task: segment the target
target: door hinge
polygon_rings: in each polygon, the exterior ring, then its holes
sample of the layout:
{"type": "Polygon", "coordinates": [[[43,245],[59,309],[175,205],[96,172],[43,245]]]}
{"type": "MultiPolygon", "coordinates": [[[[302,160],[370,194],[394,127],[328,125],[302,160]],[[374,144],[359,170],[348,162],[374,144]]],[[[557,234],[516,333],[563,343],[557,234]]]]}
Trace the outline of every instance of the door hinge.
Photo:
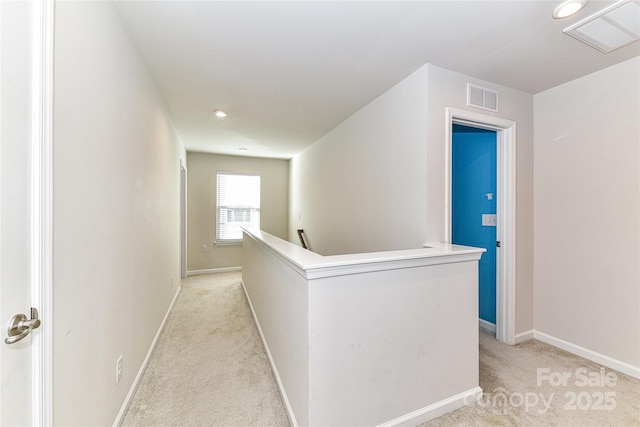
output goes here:
{"type": "Polygon", "coordinates": [[[499,247],[497,248],[501,247],[501,242],[499,241],[496,242],[496,247],[499,247]]]}

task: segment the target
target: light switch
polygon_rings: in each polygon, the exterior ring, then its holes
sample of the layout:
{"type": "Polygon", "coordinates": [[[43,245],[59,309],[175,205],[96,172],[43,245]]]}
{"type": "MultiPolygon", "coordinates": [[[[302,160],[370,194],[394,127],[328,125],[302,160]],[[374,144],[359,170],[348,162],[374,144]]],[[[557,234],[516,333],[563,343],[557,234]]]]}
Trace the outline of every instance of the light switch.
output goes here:
{"type": "Polygon", "coordinates": [[[497,226],[497,215],[495,214],[483,214],[482,217],[482,225],[485,226],[497,226]]]}

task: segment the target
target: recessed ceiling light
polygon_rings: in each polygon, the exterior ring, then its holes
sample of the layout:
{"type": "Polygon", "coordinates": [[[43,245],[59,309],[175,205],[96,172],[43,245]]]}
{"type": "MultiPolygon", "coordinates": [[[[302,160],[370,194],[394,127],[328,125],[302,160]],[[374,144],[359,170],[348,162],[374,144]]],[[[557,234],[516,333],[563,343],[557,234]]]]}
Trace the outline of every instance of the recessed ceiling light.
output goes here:
{"type": "Polygon", "coordinates": [[[583,8],[586,4],[586,0],[567,0],[556,7],[553,12],[552,16],[556,19],[560,19],[565,18],[571,16],[575,14],[583,8]]]}
{"type": "Polygon", "coordinates": [[[243,147],[242,147],[238,149],[240,152],[244,152],[248,151],[248,149],[243,147]]]}
{"type": "Polygon", "coordinates": [[[223,118],[227,117],[228,113],[222,110],[215,110],[214,113],[215,116],[219,118],[223,118]]]}

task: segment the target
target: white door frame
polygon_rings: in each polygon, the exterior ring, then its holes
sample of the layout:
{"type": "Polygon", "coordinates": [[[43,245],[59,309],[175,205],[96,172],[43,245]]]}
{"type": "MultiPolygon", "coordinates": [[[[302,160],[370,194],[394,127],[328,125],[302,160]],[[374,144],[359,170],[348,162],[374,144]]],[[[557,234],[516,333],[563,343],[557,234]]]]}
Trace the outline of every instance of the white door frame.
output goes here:
{"type": "Polygon", "coordinates": [[[446,108],[446,139],[445,218],[445,235],[447,242],[451,243],[452,203],[452,124],[459,124],[496,131],[497,137],[497,216],[498,220],[497,233],[497,239],[501,244],[496,253],[496,334],[497,340],[511,345],[515,344],[516,242],[516,122],[504,119],[455,108],[446,108]]]}
{"type": "Polygon", "coordinates": [[[181,279],[185,279],[187,276],[187,170],[181,159],[180,162],[180,273],[181,279]]]}
{"type": "Polygon", "coordinates": [[[53,343],[53,278],[52,274],[53,246],[52,238],[53,220],[53,87],[54,25],[54,0],[32,0],[32,68],[31,85],[32,89],[31,132],[31,235],[30,239],[31,253],[30,277],[31,299],[31,306],[38,308],[42,326],[32,334],[31,350],[32,354],[32,425],[53,425],[52,409],[53,343]]]}

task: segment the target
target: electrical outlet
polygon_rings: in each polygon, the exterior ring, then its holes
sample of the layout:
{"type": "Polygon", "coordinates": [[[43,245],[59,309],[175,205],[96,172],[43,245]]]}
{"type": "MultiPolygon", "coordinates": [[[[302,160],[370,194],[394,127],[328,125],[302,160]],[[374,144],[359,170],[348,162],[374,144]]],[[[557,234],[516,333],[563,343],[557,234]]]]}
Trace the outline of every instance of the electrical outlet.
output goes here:
{"type": "Polygon", "coordinates": [[[121,378],[122,374],[122,367],[123,355],[120,355],[116,363],[116,370],[115,383],[118,384],[121,378]]]}
{"type": "Polygon", "coordinates": [[[201,251],[203,252],[207,252],[208,250],[208,248],[206,244],[201,246],[201,251]]]}

